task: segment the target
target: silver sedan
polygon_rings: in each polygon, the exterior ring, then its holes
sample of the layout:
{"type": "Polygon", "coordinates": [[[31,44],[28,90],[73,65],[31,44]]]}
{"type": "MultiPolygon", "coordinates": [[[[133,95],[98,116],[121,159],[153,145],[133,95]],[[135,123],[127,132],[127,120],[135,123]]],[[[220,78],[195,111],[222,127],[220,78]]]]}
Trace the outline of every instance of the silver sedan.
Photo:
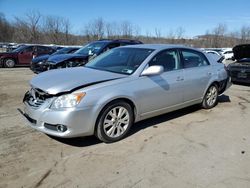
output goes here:
{"type": "Polygon", "coordinates": [[[95,135],[101,140],[105,142],[112,142],[117,141],[125,137],[133,123],[155,116],[196,104],[201,104],[203,108],[208,109],[214,107],[217,103],[218,96],[229,87],[229,79],[226,71],[224,65],[215,61],[206,54],[198,50],[182,46],[170,45],[137,45],[117,48],[109,51],[94,59],[83,67],[55,70],[49,71],[38,75],[30,81],[31,88],[24,96],[24,106],[22,110],[19,110],[32,128],[50,135],[67,138],[91,135],[95,135]]]}

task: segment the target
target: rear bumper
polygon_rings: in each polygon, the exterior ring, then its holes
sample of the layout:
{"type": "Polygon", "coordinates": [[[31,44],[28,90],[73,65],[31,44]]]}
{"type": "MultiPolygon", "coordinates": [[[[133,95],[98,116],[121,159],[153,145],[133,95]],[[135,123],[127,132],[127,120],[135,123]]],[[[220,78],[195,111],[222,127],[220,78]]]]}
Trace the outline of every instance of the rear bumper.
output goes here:
{"type": "Polygon", "coordinates": [[[249,84],[250,82],[250,66],[241,67],[237,66],[239,67],[230,67],[229,70],[229,74],[231,77],[232,82],[247,83],[249,84]]]}
{"type": "Polygon", "coordinates": [[[231,79],[231,77],[228,77],[228,78],[224,80],[219,82],[219,94],[221,94],[227,90],[232,84],[231,79]]]}

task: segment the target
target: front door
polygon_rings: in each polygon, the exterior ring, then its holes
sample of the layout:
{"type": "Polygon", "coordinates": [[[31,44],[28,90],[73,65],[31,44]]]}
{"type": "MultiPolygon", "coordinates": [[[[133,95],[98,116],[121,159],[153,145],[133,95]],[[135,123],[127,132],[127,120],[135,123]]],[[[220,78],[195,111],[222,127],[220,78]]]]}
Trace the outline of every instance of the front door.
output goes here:
{"type": "Polygon", "coordinates": [[[139,95],[140,97],[138,104],[140,105],[140,114],[145,115],[149,115],[153,113],[157,113],[162,111],[162,112],[170,108],[183,102],[183,70],[180,66],[180,59],[177,50],[167,50],[158,53],[149,63],[148,66],[156,65],[160,65],[164,67],[164,71],[162,74],[153,76],[143,76],[139,78],[137,85],[140,89],[137,90],[141,92],[139,95]]]}
{"type": "Polygon", "coordinates": [[[20,52],[19,52],[18,56],[19,64],[21,64],[25,65],[30,64],[31,61],[33,56],[33,47],[30,46],[24,49],[20,52]]]}

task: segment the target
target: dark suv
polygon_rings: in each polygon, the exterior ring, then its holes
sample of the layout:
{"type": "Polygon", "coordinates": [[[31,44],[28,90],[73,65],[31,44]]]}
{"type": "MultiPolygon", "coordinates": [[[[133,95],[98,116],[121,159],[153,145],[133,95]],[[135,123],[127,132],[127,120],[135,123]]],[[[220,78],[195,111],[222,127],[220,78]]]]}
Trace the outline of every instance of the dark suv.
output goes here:
{"type": "Polygon", "coordinates": [[[104,40],[100,40],[92,42],[84,46],[75,52],[71,54],[63,54],[49,57],[46,63],[48,71],[50,69],[65,68],[72,67],[81,66],[85,64],[91,59],[92,59],[106,51],[110,49],[115,48],[121,46],[129,45],[142,44],[142,42],[135,40],[123,40],[125,39],[111,40],[106,39],[104,40]]]}
{"type": "Polygon", "coordinates": [[[250,44],[241,44],[243,45],[238,45],[233,48],[234,58],[236,60],[235,62],[228,65],[228,68],[229,74],[233,83],[243,83],[250,84],[250,44]]]}
{"type": "Polygon", "coordinates": [[[41,55],[47,54],[51,54],[55,52],[55,51],[56,50],[51,47],[36,45],[23,45],[10,52],[0,53],[0,66],[3,66],[7,68],[11,68],[16,66],[25,65],[30,65],[30,63],[32,59],[41,55]]]}

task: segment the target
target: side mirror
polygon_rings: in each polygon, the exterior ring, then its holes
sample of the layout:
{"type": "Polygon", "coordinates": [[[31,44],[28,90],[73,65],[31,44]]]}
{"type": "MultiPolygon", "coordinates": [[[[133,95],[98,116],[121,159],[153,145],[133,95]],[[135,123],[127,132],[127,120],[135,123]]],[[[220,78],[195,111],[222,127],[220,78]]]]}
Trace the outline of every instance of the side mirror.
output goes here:
{"type": "Polygon", "coordinates": [[[89,57],[90,56],[94,55],[94,54],[90,49],[88,52],[89,57]]]}
{"type": "Polygon", "coordinates": [[[153,65],[155,66],[151,66],[145,69],[141,74],[143,76],[149,76],[158,75],[164,72],[164,70],[163,66],[157,65],[153,65]]]}

